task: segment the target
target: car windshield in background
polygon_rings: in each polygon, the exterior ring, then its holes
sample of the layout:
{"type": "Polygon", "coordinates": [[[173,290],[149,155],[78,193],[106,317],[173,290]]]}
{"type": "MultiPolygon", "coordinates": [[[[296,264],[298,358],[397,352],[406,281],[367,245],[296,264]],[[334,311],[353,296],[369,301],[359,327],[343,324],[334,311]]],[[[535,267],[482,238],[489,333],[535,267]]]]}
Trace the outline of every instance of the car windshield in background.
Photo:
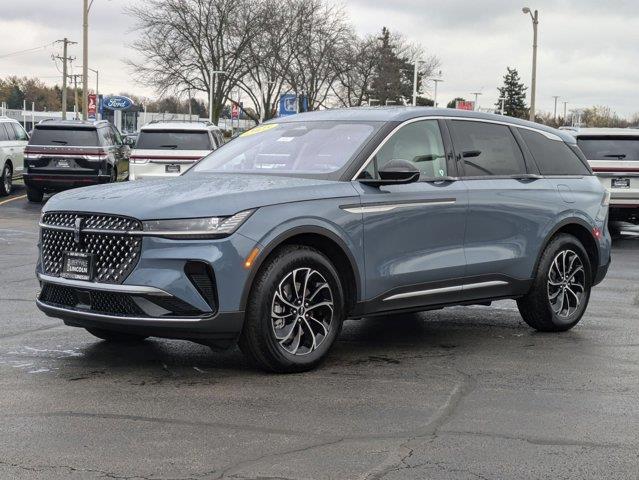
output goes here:
{"type": "Polygon", "coordinates": [[[98,138],[96,129],[84,128],[74,129],[68,128],[36,127],[33,132],[30,142],[31,145],[71,146],[99,146],[98,138]]]}
{"type": "Polygon", "coordinates": [[[203,159],[192,171],[208,172],[279,174],[329,174],[342,169],[382,124],[370,122],[326,122],[294,122],[277,124],[273,123],[259,126],[249,130],[203,159]]]}
{"type": "Polygon", "coordinates": [[[577,143],[588,160],[632,160],[639,161],[639,136],[635,137],[631,136],[627,137],[606,137],[595,136],[591,137],[579,137],[577,143]]]}
{"type": "Polygon", "coordinates": [[[139,135],[135,149],[156,150],[212,150],[210,137],[207,130],[197,131],[171,130],[143,130],[139,135]]]}

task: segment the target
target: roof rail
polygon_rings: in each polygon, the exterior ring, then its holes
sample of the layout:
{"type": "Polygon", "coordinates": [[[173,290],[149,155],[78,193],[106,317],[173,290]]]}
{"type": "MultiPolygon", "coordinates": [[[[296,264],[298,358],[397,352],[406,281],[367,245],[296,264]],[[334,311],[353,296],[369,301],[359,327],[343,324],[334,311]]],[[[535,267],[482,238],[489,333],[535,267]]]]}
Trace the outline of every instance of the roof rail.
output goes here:
{"type": "Polygon", "coordinates": [[[209,120],[191,119],[193,120],[186,119],[182,120],[178,119],[164,119],[166,120],[158,119],[154,119],[146,124],[171,123],[201,123],[208,126],[215,126],[215,124],[209,120]]]}

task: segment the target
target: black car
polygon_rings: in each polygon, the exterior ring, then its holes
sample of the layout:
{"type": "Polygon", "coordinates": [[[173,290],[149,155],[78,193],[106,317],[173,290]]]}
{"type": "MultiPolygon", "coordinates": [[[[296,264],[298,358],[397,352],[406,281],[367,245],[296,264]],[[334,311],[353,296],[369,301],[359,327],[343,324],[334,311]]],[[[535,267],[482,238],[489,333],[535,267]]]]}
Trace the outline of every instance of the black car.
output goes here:
{"type": "Polygon", "coordinates": [[[94,184],[114,182],[128,178],[130,147],[115,127],[107,121],[49,120],[36,125],[25,152],[25,169],[24,176],[29,202],[41,202],[44,194],[94,184]]]}

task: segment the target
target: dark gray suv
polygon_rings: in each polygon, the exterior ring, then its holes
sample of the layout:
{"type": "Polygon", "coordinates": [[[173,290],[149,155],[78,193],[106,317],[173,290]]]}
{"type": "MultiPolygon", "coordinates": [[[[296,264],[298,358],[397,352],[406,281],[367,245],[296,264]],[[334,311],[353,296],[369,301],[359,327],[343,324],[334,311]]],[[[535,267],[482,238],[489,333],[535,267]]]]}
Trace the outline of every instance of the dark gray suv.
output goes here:
{"type": "Polygon", "coordinates": [[[40,256],[37,272],[42,288],[37,304],[41,310],[108,341],[140,340],[149,336],[187,339],[221,348],[238,342],[241,349],[263,369],[286,372],[310,369],[324,359],[347,318],[492,302],[496,299],[515,298],[526,323],[541,331],[566,331],[578,323],[588,305],[591,288],[604,278],[610,261],[611,240],[606,226],[609,196],[593,174],[572,137],[540,125],[499,116],[445,109],[415,108],[375,108],[314,112],[269,122],[245,133],[205,158],[179,178],[83,188],[55,195],[45,206],[41,223],[40,256]]]}

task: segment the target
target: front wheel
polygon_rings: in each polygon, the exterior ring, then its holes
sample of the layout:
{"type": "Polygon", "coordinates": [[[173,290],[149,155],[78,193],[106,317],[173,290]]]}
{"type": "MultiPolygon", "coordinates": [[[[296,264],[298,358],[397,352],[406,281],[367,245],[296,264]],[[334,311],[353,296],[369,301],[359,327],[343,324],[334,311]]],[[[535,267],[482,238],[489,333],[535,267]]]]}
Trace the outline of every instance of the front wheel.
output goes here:
{"type": "Polygon", "coordinates": [[[12,176],[13,174],[11,166],[7,163],[4,167],[1,175],[0,182],[0,196],[5,196],[10,194],[12,190],[12,176]]]}
{"type": "Polygon", "coordinates": [[[576,237],[566,234],[560,234],[553,238],[543,253],[539,263],[535,280],[529,293],[517,301],[520,313],[526,323],[536,330],[546,332],[559,332],[571,329],[581,320],[589,301],[592,282],[591,269],[588,255],[580,241],[576,237]]]}
{"type": "Polygon", "coordinates": [[[340,331],[345,313],[343,288],[336,267],[321,253],[309,246],[286,246],[268,259],[256,277],[247,306],[245,322],[239,343],[241,350],[259,367],[268,371],[286,373],[306,371],[315,367],[324,360],[340,331]]]}

